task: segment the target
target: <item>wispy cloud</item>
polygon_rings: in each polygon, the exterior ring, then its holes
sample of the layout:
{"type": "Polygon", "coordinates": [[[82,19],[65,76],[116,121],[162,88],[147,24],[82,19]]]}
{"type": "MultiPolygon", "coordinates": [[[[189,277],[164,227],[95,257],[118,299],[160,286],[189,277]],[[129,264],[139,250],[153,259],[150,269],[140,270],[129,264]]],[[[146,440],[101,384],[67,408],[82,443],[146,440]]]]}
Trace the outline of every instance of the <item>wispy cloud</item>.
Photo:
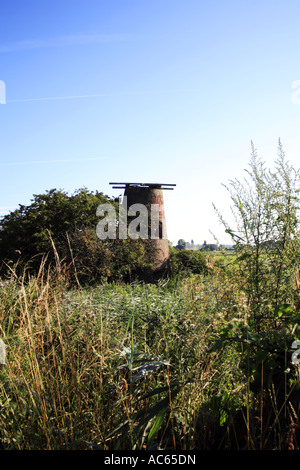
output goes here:
{"type": "Polygon", "coordinates": [[[103,160],[106,158],[104,157],[94,157],[96,158],[92,158],[72,159],[67,159],[47,160],[38,160],[19,162],[2,162],[1,161],[0,166],[15,166],[24,165],[52,163],[67,163],[80,162],[87,161],[85,162],[92,161],[103,160]]]}
{"type": "Polygon", "coordinates": [[[66,96],[50,97],[30,98],[22,99],[6,100],[6,103],[29,102],[38,101],[63,100],[72,99],[86,98],[88,98],[101,97],[108,96],[108,94],[91,94],[89,95],[74,95],[66,96]]]}
{"type": "Polygon", "coordinates": [[[198,92],[202,90],[196,89],[181,89],[173,90],[164,90],[139,91],[125,92],[99,93],[100,94],[73,95],[52,97],[50,97],[27,98],[19,99],[6,100],[6,104],[7,103],[32,102],[58,100],[64,100],[86,98],[108,97],[113,96],[113,97],[118,96],[130,96],[141,95],[174,94],[190,92],[198,92]]]}
{"type": "Polygon", "coordinates": [[[0,53],[4,53],[11,52],[34,49],[52,47],[60,47],[80,45],[90,44],[118,42],[125,41],[123,40],[128,39],[128,35],[120,34],[106,34],[94,33],[90,34],[78,33],[77,34],[62,36],[51,38],[43,39],[23,40],[12,42],[5,44],[0,44],[0,53]]]}
{"type": "Polygon", "coordinates": [[[117,92],[96,94],[78,95],[72,95],[53,97],[48,97],[30,98],[20,99],[6,100],[6,103],[30,102],[39,101],[62,100],[74,99],[87,98],[92,98],[103,97],[116,96],[141,95],[157,93],[170,93],[170,89],[166,91],[159,92],[151,91],[153,92],[144,91],[138,92],[140,91],[132,92],[117,92]]]}

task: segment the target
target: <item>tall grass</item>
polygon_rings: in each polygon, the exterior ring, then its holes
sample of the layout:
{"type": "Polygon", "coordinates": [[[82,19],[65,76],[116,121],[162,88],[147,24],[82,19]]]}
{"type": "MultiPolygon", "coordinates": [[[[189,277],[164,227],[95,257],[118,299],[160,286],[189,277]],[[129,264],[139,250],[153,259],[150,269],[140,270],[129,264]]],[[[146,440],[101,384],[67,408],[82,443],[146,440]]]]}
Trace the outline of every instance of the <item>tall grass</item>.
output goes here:
{"type": "MultiPolygon", "coordinates": [[[[38,277],[17,277],[12,268],[10,277],[0,281],[0,310],[1,322],[0,337],[6,345],[6,363],[0,366],[0,441],[3,449],[188,449],[223,449],[284,448],[289,445],[297,447],[298,411],[287,390],[286,402],[278,401],[278,395],[273,383],[266,388],[262,374],[258,389],[253,388],[253,374],[259,371],[251,363],[253,355],[249,354],[249,343],[240,342],[244,348],[238,348],[225,332],[230,330],[230,338],[236,336],[247,323],[250,312],[240,283],[224,269],[215,268],[209,258],[210,273],[205,276],[195,275],[179,281],[176,286],[165,281],[155,284],[106,284],[91,288],[69,286],[67,275],[59,267],[51,272],[41,267],[38,277]],[[215,347],[220,334],[224,344],[222,348],[215,347]],[[282,413],[286,413],[283,429],[282,413]],[[268,412],[265,402],[273,409],[268,412]]],[[[294,386],[294,392],[299,384],[296,379],[294,386]]]]}

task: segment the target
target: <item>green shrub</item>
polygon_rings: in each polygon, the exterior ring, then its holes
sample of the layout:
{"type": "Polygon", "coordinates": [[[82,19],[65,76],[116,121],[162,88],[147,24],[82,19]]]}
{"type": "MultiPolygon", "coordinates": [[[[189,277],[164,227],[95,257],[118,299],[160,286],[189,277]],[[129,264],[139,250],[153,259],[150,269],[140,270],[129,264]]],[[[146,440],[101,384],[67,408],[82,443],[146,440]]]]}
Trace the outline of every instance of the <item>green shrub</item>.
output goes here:
{"type": "Polygon", "coordinates": [[[208,268],[206,262],[206,258],[205,254],[201,253],[200,251],[184,249],[180,250],[174,248],[170,248],[170,271],[171,277],[183,277],[189,274],[207,274],[208,268]]]}

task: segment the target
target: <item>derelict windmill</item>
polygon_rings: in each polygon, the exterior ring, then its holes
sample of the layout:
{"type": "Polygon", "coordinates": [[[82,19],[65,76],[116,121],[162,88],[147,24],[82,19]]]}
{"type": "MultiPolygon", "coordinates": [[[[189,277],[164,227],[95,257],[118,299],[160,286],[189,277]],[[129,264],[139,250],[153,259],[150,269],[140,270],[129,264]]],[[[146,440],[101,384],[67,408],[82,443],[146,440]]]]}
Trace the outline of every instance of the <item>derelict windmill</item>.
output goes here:
{"type": "Polygon", "coordinates": [[[173,184],[147,183],[110,183],[113,187],[115,189],[125,189],[123,201],[125,200],[127,205],[126,209],[135,204],[141,204],[147,207],[150,218],[151,219],[151,208],[155,207],[156,213],[155,222],[149,219],[148,231],[149,229],[149,234],[148,238],[151,242],[153,248],[152,253],[152,260],[154,267],[154,271],[158,273],[167,269],[169,265],[169,259],[170,255],[166,227],[166,221],[163,196],[163,190],[172,190],[177,185],[173,184]],[[156,230],[155,233],[151,232],[151,228],[155,225],[156,230]]]}

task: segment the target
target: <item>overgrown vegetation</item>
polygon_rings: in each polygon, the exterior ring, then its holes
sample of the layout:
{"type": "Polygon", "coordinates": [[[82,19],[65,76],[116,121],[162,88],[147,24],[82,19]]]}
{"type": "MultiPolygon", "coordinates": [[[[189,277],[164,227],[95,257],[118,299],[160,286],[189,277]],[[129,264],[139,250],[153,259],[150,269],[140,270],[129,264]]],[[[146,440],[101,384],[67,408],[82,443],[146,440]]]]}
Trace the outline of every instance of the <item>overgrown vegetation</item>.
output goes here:
{"type": "MultiPolygon", "coordinates": [[[[24,270],[31,275],[38,275],[41,263],[46,269],[59,260],[60,264],[64,264],[67,269],[72,282],[82,285],[93,285],[97,283],[123,281],[130,282],[136,280],[152,281],[152,257],[153,249],[150,240],[135,239],[113,240],[109,239],[101,240],[97,237],[96,230],[97,224],[101,219],[96,215],[98,206],[105,203],[111,203],[115,208],[118,217],[118,201],[107,196],[100,192],[93,193],[82,187],[70,196],[65,191],[53,189],[41,195],[34,195],[32,202],[29,206],[20,205],[18,209],[3,217],[0,223],[0,264],[1,272],[9,273],[10,266],[19,275],[23,275],[24,270]]],[[[181,254],[170,246],[172,267],[169,273],[173,278],[184,275],[189,272],[200,273],[205,269],[205,258],[201,253],[184,250],[181,254]]]]}
{"type": "Polygon", "coordinates": [[[236,256],[171,250],[171,271],[169,276],[154,283],[147,283],[138,275],[145,272],[144,257],[147,248],[142,244],[120,246],[117,253],[98,243],[88,227],[69,236],[70,263],[52,245],[54,264],[43,258],[38,271],[20,270],[18,262],[6,263],[7,268],[0,282],[0,337],[6,345],[6,362],[0,366],[0,441],[3,449],[175,449],[180,450],[253,449],[299,449],[300,387],[298,357],[292,343],[300,338],[299,293],[299,174],[285,160],[280,142],[275,171],[266,170],[253,147],[250,169],[244,182],[233,180],[229,185],[237,227],[230,226],[220,217],[236,246],[236,256]],[[112,259],[115,255],[121,267],[114,272],[112,259]]]}

